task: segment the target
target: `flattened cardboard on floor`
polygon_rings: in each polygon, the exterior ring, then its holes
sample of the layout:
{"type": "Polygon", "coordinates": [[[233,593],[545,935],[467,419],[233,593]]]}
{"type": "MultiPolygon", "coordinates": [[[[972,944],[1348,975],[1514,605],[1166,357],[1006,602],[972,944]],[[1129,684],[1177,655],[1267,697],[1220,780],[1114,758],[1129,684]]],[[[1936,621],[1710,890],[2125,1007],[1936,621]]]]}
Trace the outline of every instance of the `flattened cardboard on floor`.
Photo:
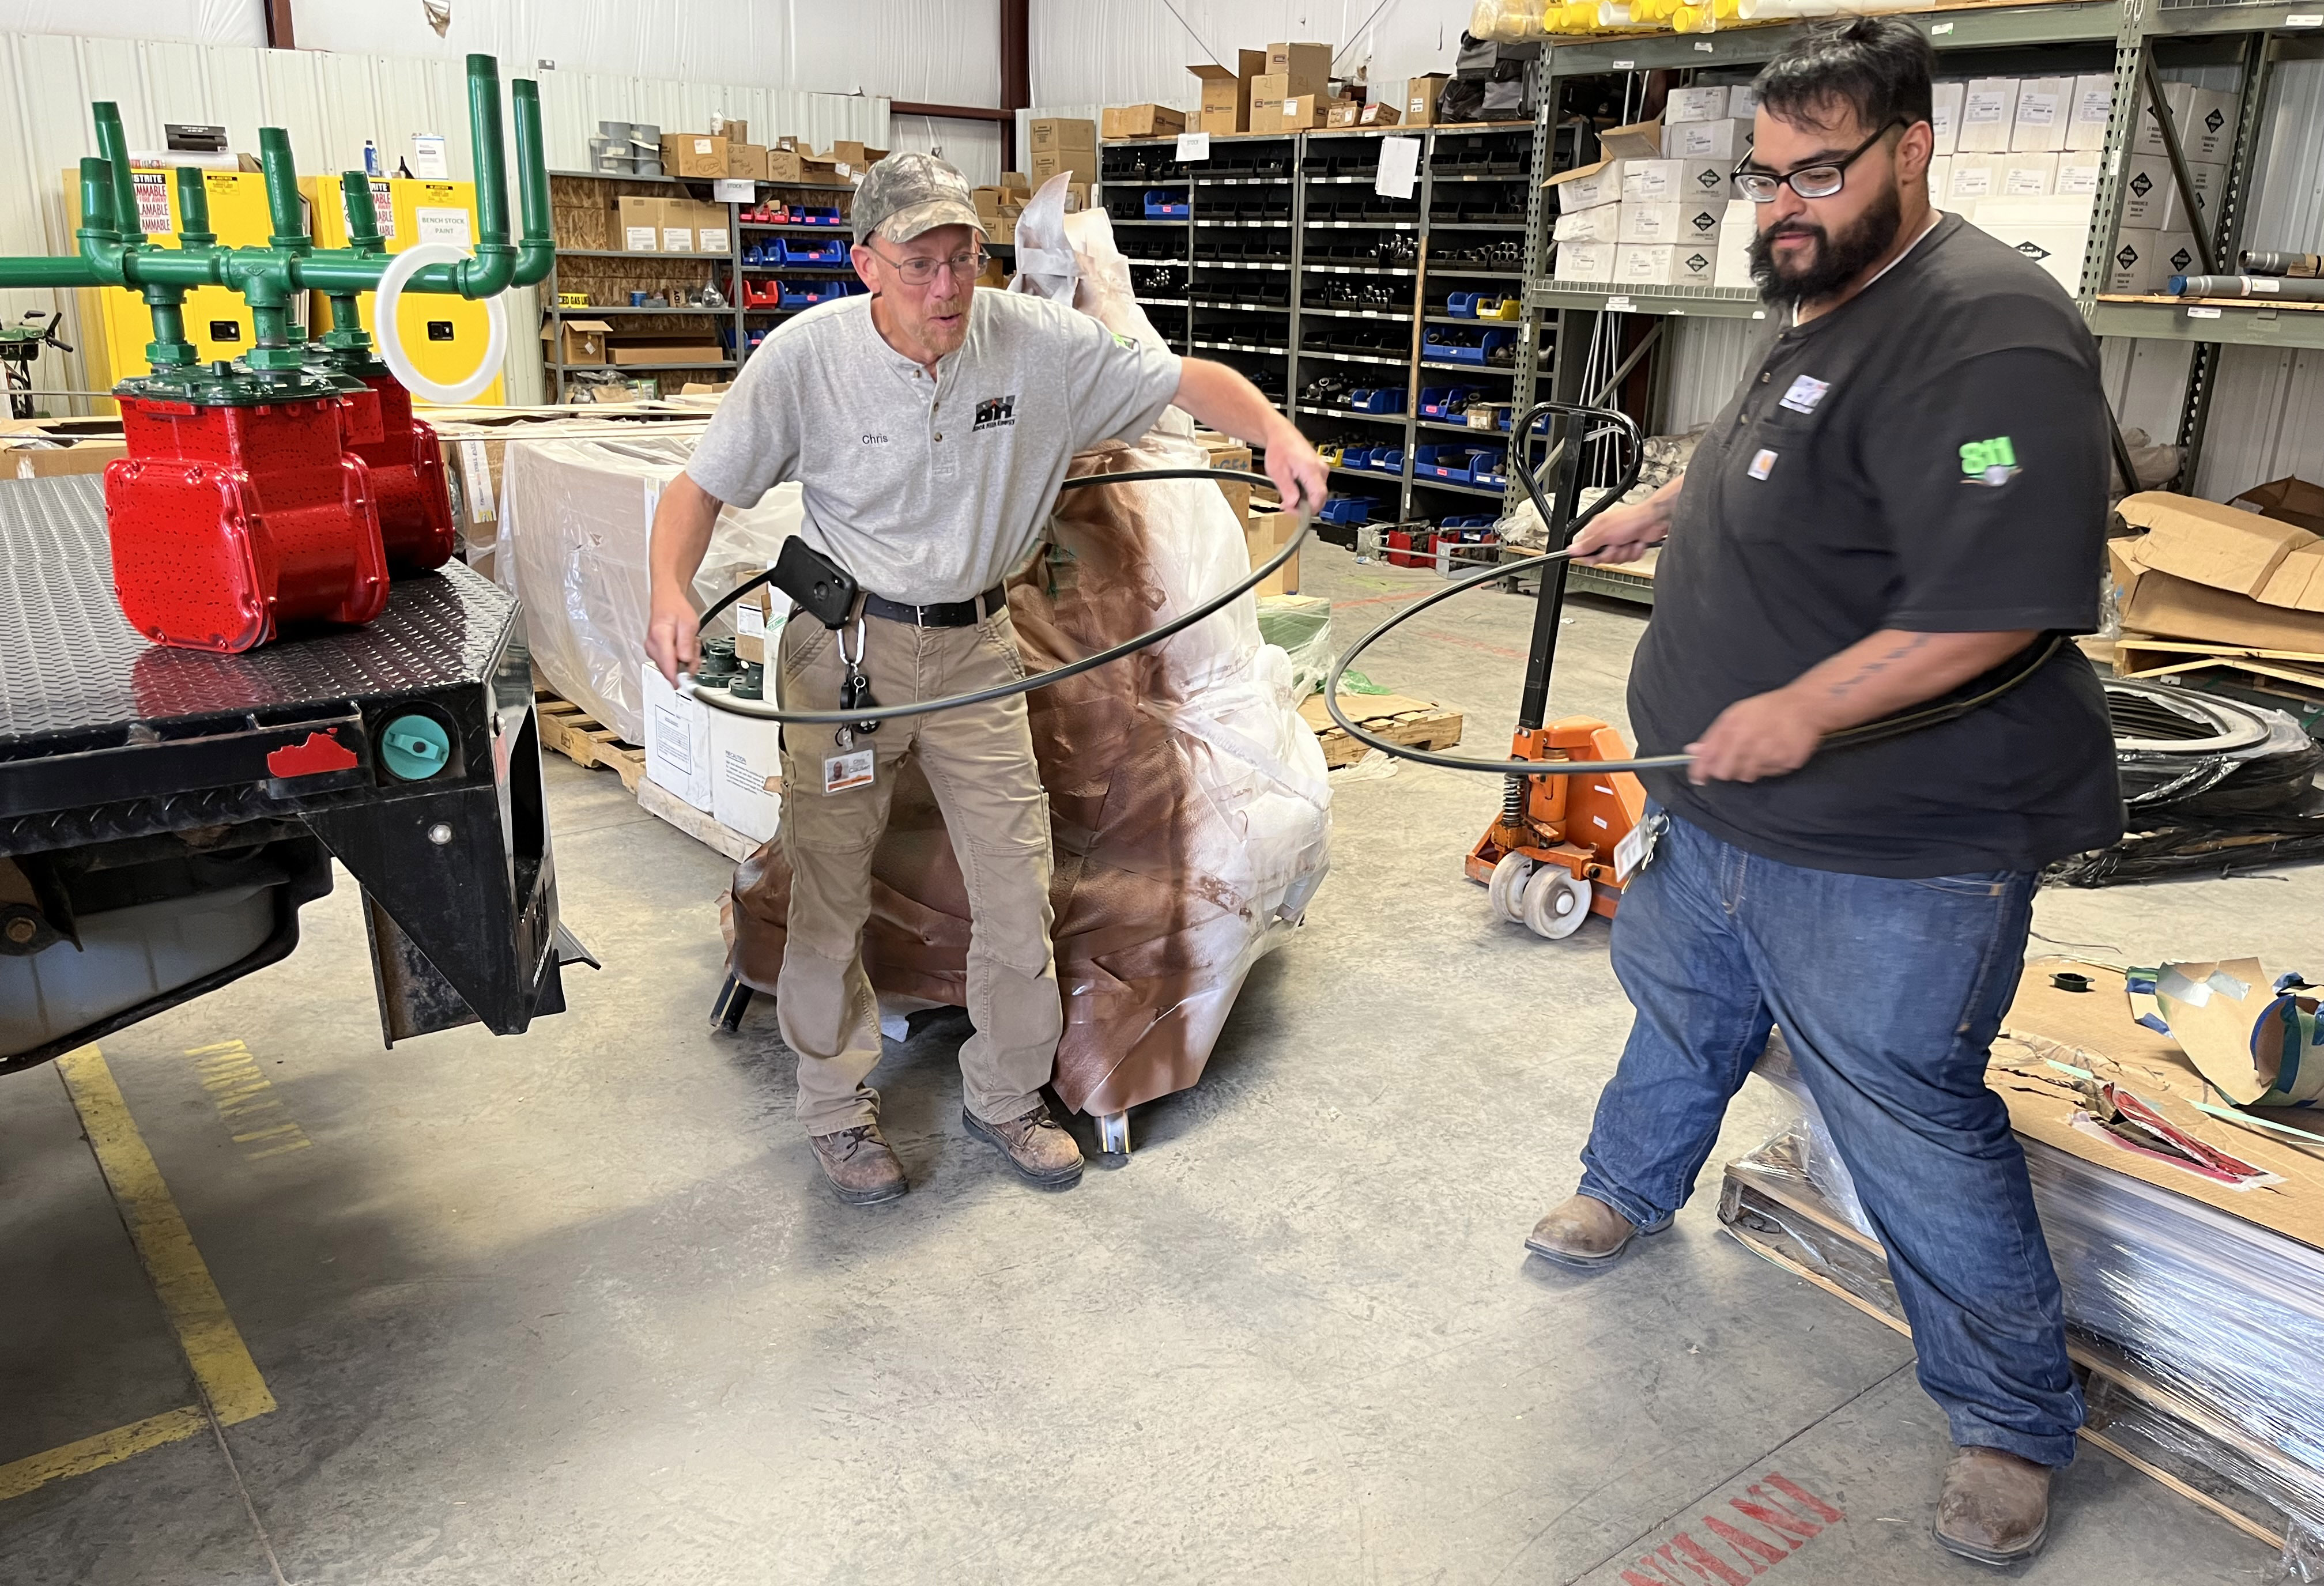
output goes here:
{"type": "Polygon", "coordinates": [[[2238,595],[2259,596],[2277,567],[2292,551],[2317,542],[2318,537],[2299,527],[2227,505],[2165,492],[2143,492],[2126,497],[2116,509],[2126,521],[2149,530],[2134,551],[2143,566],[2238,595]]]}
{"type": "MultiPolygon", "coordinates": [[[[2083,962],[2041,958],[2028,964],[1989,1065],[1987,1081],[2009,1107],[2013,1130],[2084,1160],[2195,1200],[2319,1249],[2324,1249],[2324,1159],[2293,1144],[2204,1113],[2192,1103],[2210,1098],[2206,1082],[2174,1039],[2132,1021],[2124,975],[2083,962]],[[2137,1093],[2176,1126],[2208,1144],[2282,1177],[2282,1183],[2266,1190],[2238,1190],[2110,1144],[2071,1127],[2077,1105],[2070,1078],[2048,1067],[2045,1059],[2074,1065],[2137,1093]],[[2087,976],[2093,989],[2077,994],[2054,988],[2050,977],[2062,969],[2087,976]]],[[[2262,1114],[2324,1133],[2316,1111],[2294,1109],[2262,1114]]]]}

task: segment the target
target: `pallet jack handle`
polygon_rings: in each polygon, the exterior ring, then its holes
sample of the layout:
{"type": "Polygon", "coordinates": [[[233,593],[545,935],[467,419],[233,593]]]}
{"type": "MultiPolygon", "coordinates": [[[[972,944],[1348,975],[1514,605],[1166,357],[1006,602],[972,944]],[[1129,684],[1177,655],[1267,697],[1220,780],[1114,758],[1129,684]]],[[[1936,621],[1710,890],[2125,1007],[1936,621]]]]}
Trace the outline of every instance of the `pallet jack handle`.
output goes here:
{"type": "MultiPolygon", "coordinates": [[[[1644,464],[1644,439],[1637,422],[1617,409],[1545,400],[1536,403],[1513,423],[1514,447],[1520,459],[1517,471],[1545,527],[1548,549],[1563,552],[1591,517],[1616,503],[1636,485],[1644,464]],[[1614,431],[1625,441],[1627,456],[1621,476],[1586,516],[1578,513],[1582,459],[1588,441],[1597,438],[1594,432],[1614,431]],[[1538,468],[1526,466],[1521,456],[1536,420],[1550,413],[1562,417],[1564,435],[1538,468]],[[1541,477],[1554,466],[1557,472],[1554,503],[1545,499],[1541,477]]],[[[1554,666],[1567,574],[1567,559],[1561,557],[1543,567],[1517,724],[1520,730],[1539,729],[1546,718],[1549,683],[1554,666]]]]}

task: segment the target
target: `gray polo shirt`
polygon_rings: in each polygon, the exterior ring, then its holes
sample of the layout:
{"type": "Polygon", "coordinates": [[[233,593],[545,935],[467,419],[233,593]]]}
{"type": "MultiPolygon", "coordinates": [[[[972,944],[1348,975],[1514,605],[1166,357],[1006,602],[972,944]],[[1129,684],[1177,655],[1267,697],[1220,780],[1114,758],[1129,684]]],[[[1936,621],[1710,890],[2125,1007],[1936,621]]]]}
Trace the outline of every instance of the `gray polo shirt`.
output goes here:
{"type": "Polygon", "coordinates": [[[981,289],[973,293],[965,343],[939,362],[936,378],[887,345],[872,324],[870,296],[853,296],[807,310],[768,336],[745,365],[701,438],[687,473],[703,490],[722,501],[749,507],[776,483],[794,479],[803,486],[803,538],[847,569],[869,591],[917,605],[972,598],[1016,570],[1034,547],[1074,453],[1107,438],[1133,439],[1151,428],[1176,392],[1182,360],[1167,351],[1117,337],[1090,315],[1029,295],[981,289]]]}

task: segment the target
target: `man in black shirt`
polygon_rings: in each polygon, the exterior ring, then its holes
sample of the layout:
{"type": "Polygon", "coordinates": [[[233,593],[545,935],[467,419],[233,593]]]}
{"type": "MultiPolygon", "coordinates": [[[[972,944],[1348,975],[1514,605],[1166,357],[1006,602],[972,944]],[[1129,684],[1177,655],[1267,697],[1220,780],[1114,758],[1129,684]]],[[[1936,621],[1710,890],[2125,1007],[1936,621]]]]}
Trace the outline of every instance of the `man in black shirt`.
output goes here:
{"type": "Polygon", "coordinates": [[[1753,264],[1771,310],[1767,345],[1683,475],[1646,503],[1607,512],[1579,539],[1587,560],[1625,562],[1661,540],[1654,618],[1635,659],[1628,705],[1643,752],[1691,753],[1689,769],[1646,779],[1668,825],[1622,899],[1612,962],[1638,1013],[1620,1065],[1599,1102],[1579,1193],[1541,1220],[1527,1246],[1568,1266],[1609,1262],[1636,1234],[1660,1231],[1691,1193],[1730,1101],[1777,1023],[1850,1171],[1912,1325],[1923,1386],[1947,1413],[1956,1450],[1938,1509],[1937,1540],[1988,1564],[2027,1557],[2045,1535],[2050,1471],[2071,1460],[2083,1408],[2065,1354],[2059,1291],[2005,1104],[1983,1083],[1987,1049],[2016,986],[2040,867],[2120,835],[2121,812],[2104,700],[2088,664],[2064,643],[2020,687],[1938,725],[1858,746],[1818,749],[1821,737],[2014,674],[2055,634],[2090,631],[2097,620],[2109,448],[2096,349],[2070,299],[2033,263],[1927,201],[1932,50],[1909,23],[1868,17],[1815,28],[1762,72],[1754,148],[1736,179],[1759,207],[1753,264]]]}

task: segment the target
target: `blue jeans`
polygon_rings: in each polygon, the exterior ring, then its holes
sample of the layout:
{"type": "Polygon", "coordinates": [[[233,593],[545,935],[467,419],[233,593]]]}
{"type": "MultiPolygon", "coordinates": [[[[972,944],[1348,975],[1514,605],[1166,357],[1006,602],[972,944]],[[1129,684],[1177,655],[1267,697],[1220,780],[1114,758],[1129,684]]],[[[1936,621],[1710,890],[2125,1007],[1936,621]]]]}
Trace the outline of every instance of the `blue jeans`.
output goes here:
{"type": "Polygon", "coordinates": [[[1994,1447],[2052,1467],[2071,1462],[2084,1407],[2065,1352],[2060,1291],[2005,1103],[1984,1084],[1987,1054],[2019,980],[2035,876],[2008,871],[1903,881],[1803,869],[1751,854],[1674,817],[1650,864],[1629,882],[1613,926],[1612,964],[1637,1014],[1617,1072],[1599,1101],[1579,1188],[1646,1230],[1665,1224],[1692,1193],[1729,1102],[1779,1023],[1882,1243],[1915,1343],[1921,1385],[1946,1413],[1956,1444],[1994,1447]]]}

